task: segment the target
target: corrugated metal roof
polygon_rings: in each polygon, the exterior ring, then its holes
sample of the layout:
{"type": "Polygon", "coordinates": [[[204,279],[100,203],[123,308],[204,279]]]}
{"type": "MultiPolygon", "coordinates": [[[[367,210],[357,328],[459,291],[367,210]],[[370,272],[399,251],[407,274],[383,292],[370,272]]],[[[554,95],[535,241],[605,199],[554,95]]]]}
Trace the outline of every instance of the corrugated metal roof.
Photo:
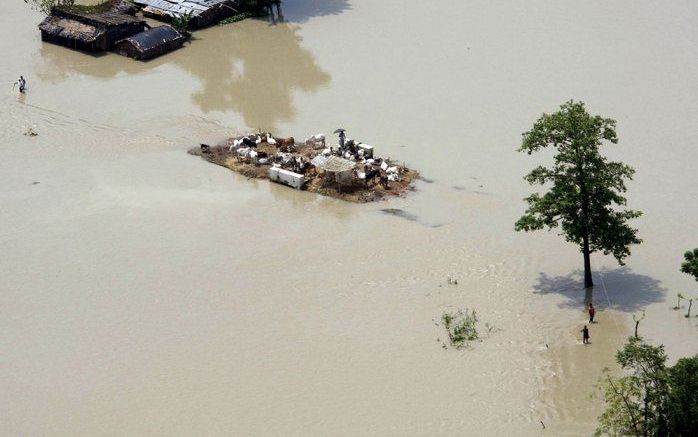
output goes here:
{"type": "Polygon", "coordinates": [[[310,161],[315,166],[323,170],[331,172],[343,172],[352,170],[356,166],[355,162],[336,156],[332,155],[328,156],[318,155],[310,161]]]}
{"type": "Polygon", "coordinates": [[[157,47],[167,42],[185,38],[179,33],[179,32],[170,26],[164,25],[163,26],[155,27],[125,39],[132,43],[141,50],[146,51],[157,47]]]}
{"type": "Polygon", "coordinates": [[[179,16],[189,14],[192,16],[196,16],[207,10],[224,3],[234,3],[230,0],[134,0],[135,4],[148,8],[152,11],[161,13],[172,16],[179,16]]]}

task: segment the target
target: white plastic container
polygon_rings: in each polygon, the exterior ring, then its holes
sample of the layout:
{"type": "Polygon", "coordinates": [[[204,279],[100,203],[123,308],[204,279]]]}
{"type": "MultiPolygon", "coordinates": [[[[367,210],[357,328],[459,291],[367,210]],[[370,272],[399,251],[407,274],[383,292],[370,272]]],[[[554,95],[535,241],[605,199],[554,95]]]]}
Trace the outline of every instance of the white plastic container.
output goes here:
{"type": "Polygon", "coordinates": [[[357,146],[359,150],[364,150],[364,157],[367,158],[372,158],[373,156],[373,146],[366,144],[361,143],[357,146]]]}
{"type": "Polygon", "coordinates": [[[304,176],[300,174],[276,167],[271,167],[269,170],[269,177],[272,181],[286,185],[295,188],[299,190],[303,188],[302,187],[304,182],[304,176]]]}

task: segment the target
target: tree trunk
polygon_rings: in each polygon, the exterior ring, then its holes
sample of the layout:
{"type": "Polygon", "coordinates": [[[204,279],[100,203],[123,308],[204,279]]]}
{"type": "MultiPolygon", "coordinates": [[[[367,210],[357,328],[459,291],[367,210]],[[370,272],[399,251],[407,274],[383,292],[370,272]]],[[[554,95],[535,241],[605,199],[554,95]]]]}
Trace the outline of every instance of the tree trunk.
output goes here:
{"type": "Polygon", "coordinates": [[[638,329],[640,321],[641,320],[636,320],[635,323],[635,327],[634,334],[635,338],[639,338],[638,333],[638,329]]]}
{"type": "Polygon", "coordinates": [[[594,303],[593,296],[594,287],[589,287],[585,289],[585,309],[588,309],[588,307],[590,303],[594,303]]]}
{"type": "Polygon", "coordinates": [[[585,236],[583,243],[584,268],[584,283],[585,288],[593,287],[593,283],[591,271],[590,256],[589,244],[588,237],[585,236]]]}

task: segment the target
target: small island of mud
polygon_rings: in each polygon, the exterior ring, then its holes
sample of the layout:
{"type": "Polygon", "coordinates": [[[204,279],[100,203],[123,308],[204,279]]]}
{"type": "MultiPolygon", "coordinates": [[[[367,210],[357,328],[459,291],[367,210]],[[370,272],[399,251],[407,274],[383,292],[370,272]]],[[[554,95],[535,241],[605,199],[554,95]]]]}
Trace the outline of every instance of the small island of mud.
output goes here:
{"type": "Polygon", "coordinates": [[[269,133],[255,133],[228,139],[220,145],[212,146],[202,144],[200,148],[189,149],[189,153],[201,157],[209,162],[228,168],[249,178],[267,179],[296,188],[352,202],[363,203],[377,201],[393,196],[399,196],[413,190],[413,183],[418,177],[418,172],[387,158],[375,157],[373,146],[351,140],[345,141],[340,136],[342,145],[326,146],[324,135],[318,134],[308,139],[303,143],[296,143],[293,137],[287,138],[275,138],[269,133]]]}

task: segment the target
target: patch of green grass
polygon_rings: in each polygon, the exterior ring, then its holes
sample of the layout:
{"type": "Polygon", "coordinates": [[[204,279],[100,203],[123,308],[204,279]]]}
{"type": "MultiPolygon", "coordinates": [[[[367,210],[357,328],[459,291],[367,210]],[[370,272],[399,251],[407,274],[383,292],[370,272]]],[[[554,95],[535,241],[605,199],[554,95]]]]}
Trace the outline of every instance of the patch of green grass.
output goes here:
{"type": "Polygon", "coordinates": [[[74,13],[83,14],[96,14],[110,11],[113,5],[111,0],[107,0],[103,2],[95,5],[83,5],[79,4],[65,5],[59,7],[66,11],[74,13]]]}
{"type": "Polygon", "coordinates": [[[465,347],[471,341],[478,340],[479,336],[476,325],[478,321],[476,311],[471,311],[466,308],[465,310],[459,310],[454,313],[444,313],[442,316],[442,321],[446,330],[452,347],[459,349],[465,347]]]}
{"type": "Polygon", "coordinates": [[[251,12],[246,12],[234,15],[226,19],[219,22],[219,25],[223,25],[235,23],[250,18],[256,18],[266,16],[266,13],[262,10],[258,10],[251,12]]]}

